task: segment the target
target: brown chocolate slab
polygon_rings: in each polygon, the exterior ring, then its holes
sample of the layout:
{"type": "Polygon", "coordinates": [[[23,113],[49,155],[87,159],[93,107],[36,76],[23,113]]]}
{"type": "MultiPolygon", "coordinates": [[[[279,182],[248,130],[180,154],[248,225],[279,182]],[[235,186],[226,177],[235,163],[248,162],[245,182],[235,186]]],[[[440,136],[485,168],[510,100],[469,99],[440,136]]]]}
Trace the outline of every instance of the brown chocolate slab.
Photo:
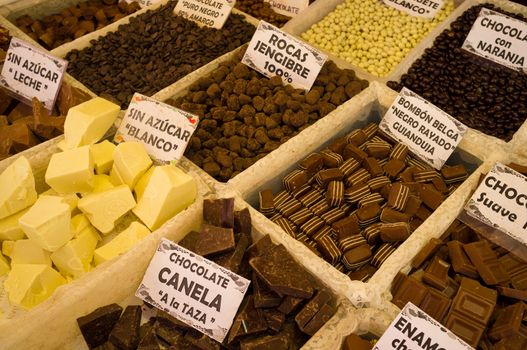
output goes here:
{"type": "Polygon", "coordinates": [[[203,224],[200,233],[198,241],[196,242],[195,253],[207,257],[216,254],[227,252],[235,248],[235,242],[233,230],[232,228],[224,228],[207,224],[203,224]]]}
{"type": "Polygon", "coordinates": [[[131,350],[136,349],[140,340],[139,335],[141,316],[142,311],[141,306],[135,305],[131,305],[126,307],[121,317],[113,329],[109,336],[109,341],[120,349],[127,350],[131,350]]]}
{"type": "Polygon", "coordinates": [[[122,307],[116,304],[111,304],[99,308],[87,315],[77,319],[77,323],[84,338],[89,347],[93,348],[103,344],[107,341],[111,332],[121,315],[122,307]]]}
{"type": "Polygon", "coordinates": [[[301,265],[295,261],[283,245],[279,245],[267,251],[264,255],[250,259],[250,264],[259,277],[274,291],[280,295],[288,295],[301,298],[308,298],[312,296],[314,292],[313,283],[313,279],[301,265]]]}

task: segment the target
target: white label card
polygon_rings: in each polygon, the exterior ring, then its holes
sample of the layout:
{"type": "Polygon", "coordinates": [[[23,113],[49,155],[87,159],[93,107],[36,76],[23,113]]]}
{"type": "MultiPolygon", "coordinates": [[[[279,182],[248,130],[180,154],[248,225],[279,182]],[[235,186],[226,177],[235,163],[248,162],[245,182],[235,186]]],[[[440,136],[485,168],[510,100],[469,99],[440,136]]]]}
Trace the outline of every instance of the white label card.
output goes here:
{"type": "Polygon", "coordinates": [[[463,49],[474,54],[510,68],[527,74],[527,23],[488,9],[482,8],[462,46],[463,49]]]}
{"type": "Polygon", "coordinates": [[[379,126],[382,130],[393,137],[400,142],[408,146],[409,150],[430,165],[437,169],[441,168],[460,142],[467,130],[467,127],[428,101],[424,99],[407,88],[403,88],[393,103],[389,108],[379,126]]]}
{"type": "Polygon", "coordinates": [[[30,104],[33,97],[37,97],[39,101],[43,103],[46,109],[52,110],[58,94],[68,63],[66,60],[57,58],[34,46],[17,38],[13,37],[6,55],[0,78],[0,85],[6,88],[17,95],[23,102],[30,104]]]}
{"type": "Polygon", "coordinates": [[[491,227],[498,229],[523,244],[527,244],[527,177],[500,163],[496,163],[490,172],[486,176],[467,203],[464,209],[466,214],[491,227]]]}
{"type": "Polygon", "coordinates": [[[309,0],[264,0],[270,4],[274,11],[285,16],[294,17],[299,14],[309,6],[309,0]]]}
{"type": "Polygon", "coordinates": [[[174,14],[195,22],[201,25],[218,29],[221,29],[229,16],[233,6],[234,2],[225,0],[179,0],[174,9],[174,14]]]}
{"type": "Polygon", "coordinates": [[[472,350],[474,349],[453,333],[427,314],[413,304],[409,302],[398,315],[375,345],[373,350],[420,350],[424,349],[445,350],[472,350]]]}
{"type": "Polygon", "coordinates": [[[382,0],[386,5],[394,8],[398,10],[406,13],[412,16],[430,19],[433,19],[439,11],[444,5],[444,0],[382,0]]]}
{"type": "Polygon", "coordinates": [[[311,88],[327,58],[327,56],[318,50],[293,37],[274,26],[264,21],[260,21],[257,29],[250,42],[242,61],[244,64],[270,78],[277,75],[281,77],[284,84],[289,84],[295,87],[309,91],[311,88]]]}
{"type": "Polygon", "coordinates": [[[183,155],[192,135],[196,129],[199,121],[197,116],[138,93],[135,93],[113,140],[118,143],[125,141],[139,141],[143,143],[148,154],[158,161],[168,162],[180,159],[183,155]]]}
{"type": "Polygon", "coordinates": [[[166,312],[189,325],[213,339],[221,343],[227,335],[240,304],[249,286],[250,281],[218,265],[213,262],[182,247],[169,240],[162,238],[156,252],[135,295],[142,300],[166,312]]]}

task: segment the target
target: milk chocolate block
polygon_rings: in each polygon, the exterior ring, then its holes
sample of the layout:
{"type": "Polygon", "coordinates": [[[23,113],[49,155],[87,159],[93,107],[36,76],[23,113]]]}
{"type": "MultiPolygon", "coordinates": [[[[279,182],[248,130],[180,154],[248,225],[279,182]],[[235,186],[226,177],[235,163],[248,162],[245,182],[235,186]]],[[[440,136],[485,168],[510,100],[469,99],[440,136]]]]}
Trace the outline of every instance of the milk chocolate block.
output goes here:
{"type": "Polygon", "coordinates": [[[315,315],[304,327],[299,328],[305,333],[312,336],[335,314],[336,310],[330,305],[326,303],[320,309],[315,315]]]}
{"type": "Polygon", "coordinates": [[[249,245],[249,239],[247,235],[243,234],[239,234],[237,240],[236,245],[234,250],[230,252],[222,254],[215,259],[215,262],[219,265],[235,273],[238,273],[241,264],[246,250],[249,245]]]}
{"type": "Polygon", "coordinates": [[[414,269],[419,269],[425,261],[435,254],[443,243],[442,241],[436,238],[431,238],[429,242],[421,249],[418,254],[414,256],[411,265],[414,269]]]}
{"type": "Polygon", "coordinates": [[[471,262],[463,250],[463,246],[460,242],[456,241],[451,241],[447,243],[452,266],[455,272],[462,274],[468,277],[474,278],[478,278],[478,273],[475,266],[471,262]]]}
{"type": "Polygon", "coordinates": [[[234,213],[234,229],[236,233],[241,233],[247,236],[247,237],[251,243],[252,239],[251,235],[252,233],[252,224],[250,212],[248,208],[245,208],[241,210],[234,213]]]}
{"type": "Polygon", "coordinates": [[[252,245],[248,247],[246,253],[249,258],[260,256],[265,254],[270,250],[277,246],[272,241],[269,235],[266,235],[260,239],[252,244],[252,245]]]}
{"type": "Polygon", "coordinates": [[[353,334],[350,334],[345,338],[342,350],[369,350],[373,349],[373,344],[363,339],[357,335],[353,334]]]}
{"type": "Polygon", "coordinates": [[[458,164],[460,165],[442,167],[441,171],[441,175],[442,174],[447,184],[465,179],[468,175],[468,174],[465,168],[462,164],[458,164]]]}
{"type": "Polygon", "coordinates": [[[525,310],[525,305],[519,301],[518,303],[508,306],[502,309],[498,312],[497,317],[493,325],[490,329],[488,333],[489,338],[494,341],[498,341],[504,338],[510,337],[519,332],[525,310]]]}
{"type": "Polygon", "coordinates": [[[103,344],[107,341],[111,332],[121,315],[122,307],[116,304],[112,304],[98,308],[88,315],[78,318],[77,320],[80,330],[86,342],[90,348],[94,348],[103,344]]]}
{"type": "Polygon", "coordinates": [[[424,204],[429,208],[433,210],[437,209],[445,199],[445,196],[434,188],[433,186],[429,185],[422,185],[420,188],[420,197],[424,204]]]}
{"type": "Polygon", "coordinates": [[[283,245],[279,245],[265,252],[262,256],[253,258],[249,261],[251,266],[257,274],[272,290],[280,295],[288,295],[301,298],[310,298],[314,291],[313,286],[313,278],[296,262],[283,245]]]}
{"type": "Polygon", "coordinates": [[[408,200],[410,191],[409,188],[401,183],[394,183],[390,189],[389,196],[387,202],[389,206],[398,211],[404,211],[408,200]]]}
{"type": "Polygon", "coordinates": [[[179,240],[178,245],[182,246],[184,248],[189,250],[193,252],[195,252],[196,248],[196,245],[200,237],[200,233],[196,231],[190,231],[180,242],[179,240]]]}
{"type": "Polygon", "coordinates": [[[513,299],[521,300],[523,301],[527,301],[527,290],[522,290],[511,288],[499,286],[496,286],[496,289],[500,295],[513,299]]]}
{"type": "Polygon", "coordinates": [[[223,228],[203,223],[195,249],[196,253],[203,256],[210,256],[216,254],[227,252],[235,248],[235,243],[234,234],[232,228],[223,228]]]}
{"type": "Polygon", "coordinates": [[[379,227],[381,240],[384,242],[397,242],[405,240],[411,235],[409,224],[405,222],[397,222],[395,223],[384,223],[379,227]]]}
{"type": "Polygon", "coordinates": [[[121,349],[126,350],[135,350],[139,343],[139,335],[141,316],[141,306],[136,305],[132,305],[126,307],[121,317],[111,332],[109,338],[111,343],[121,349]]]}
{"type": "Polygon", "coordinates": [[[290,296],[285,296],[287,297],[284,297],[277,310],[287,315],[292,314],[290,313],[295,313],[305,300],[304,298],[298,298],[290,296]]]}
{"type": "Polygon", "coordinates": [[[275,309],[266,309],[268,310],[263,310],[263,313],[269,329],[273,330],[275,332],[279,332],[281,329],[285,321],[285,314],[275,309]]]}
{"type": "Polygon", "coordinates": [[[226,228],[234,228],[234,198],[223,198],[221,199],[211,200],[209,199],[205,199],[203,205],[203,214],[205,223],[215,226],[226,228]]]}
{"type": "Polygon", "coordinates": [[[322,156],[317,153],[312,153],[299,163],[299,167],[307,172],[309,176],[312,176],[322,169],[323,165],[323,160],[322,156]]]}
{"type": "Polygon", "coordinates": [[[405,277],[401,283],[399,287],[394,293],[392,301],[395,305],[402,309],[408,302],[412,302],[415,305],[419,305],[424,299],[428,293],[428,288],[421,283],[415,279],[411,277],[405,277]]]}
{"type": "Polygon", "coordinates": [[[451,265],[436,256],[434,258],[425,270],[425,271],[422,277],[423,282],[439,290],[443,290],[447,287],[448,283],[448,272],[451,265]]]}
{"type": "Polygon", "coordinates": [[[289,191],[293,191],[296,189],[301,187],[307,183],[308,179],[307,172],[302,170],[297,169],[292,172],[284,177],[283,182],[285,188],[289,191]]]}
{"type": "Polygon", "coordinates": [[[284,334],[280,334],[273,336],[267,336],[259,338],[247,340],[240,341],[240,349],[243,350],[286,350],[290,349],[290,341],[288,337],[284,334]]]}
{"type": "Polygon", "coordinates": [[[511,283],[514,288],[522,290],[527,290],[527,263],[524,262],[511,254],[507,254],[499,258],[500,263],[505,269],[508,273],[511,279],[511,283]]]}
{"type": "Polygon", "coordinates": [[[419,306],[423,311],[432,317],[439,322],[442,322],[450,307],[451,303],[451,299],[446,295],[434,289],[430,288],[428,292],[422,301],[419,306]]]}
{"type": "Polygon", "coordinates": [[[466,244],[463,247],[473,264],[476,268],[480,276],[487,285],[495,285],[508,280],[510,278],[506,270],[501,265],[495,253],[491,248],[487,241],[482,240],[482,241],[466,244]]]}

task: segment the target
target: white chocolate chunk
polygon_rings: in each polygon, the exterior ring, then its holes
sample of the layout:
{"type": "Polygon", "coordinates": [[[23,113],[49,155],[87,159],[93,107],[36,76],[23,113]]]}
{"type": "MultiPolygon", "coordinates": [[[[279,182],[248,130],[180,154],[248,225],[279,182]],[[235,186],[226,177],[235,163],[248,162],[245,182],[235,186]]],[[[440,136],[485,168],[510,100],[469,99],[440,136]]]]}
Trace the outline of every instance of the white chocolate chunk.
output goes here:
{"type": "Polygon", "coordinates": [[[27,239],[14,241],[12,249],[9,256],[11,259],[11,264],[42,264],[51,266],[50,253],[42,248],[40,245],[31,240],[27,239]]]}
{"type": "Polygon", "coordinates": [[[91,146],[91,151],[94,162],[95,170],[96,174],[108,174],[112,168],[113,162],[113,153],[116,146],[112,143],[107,140],[105,140],[99,143],[98,143],[91,146]]]}
{"type": "Polygon", "coordinates": [[[45,181],[52,189],[61,194],[72,193],[81,193],[91,191],[93,187],[92,180],[94,175],[93,162],[89,146],[82,147],[54,154],[49,162],[45,177],[45,181]]]}
{"type": "Polygon", "coordinates": [[[37,305],[51,296],[55,289],[67,281],[58,272],[47,265],[35,264],[13,264],[4,283],[4,287],[8,294],[11,303],[22,306],[26,308],[31,308],[37,305]]]}
{"type": "Polygon", "coordinates": [[[79,200],[78,205],[79,209],[84,213],[94,227],[104,234],[108,234],[114,227],[117,220],[133,208],[135,207],[136,203],[130,190],[127,185],[121,185],[105,191],[89,194],[79,200]]]}
{"type": "Polygon", "coordinates": [[[89,193],[93,193],[102,192],[112,188],[116,186],[111,182],[110,177],[111,176],[105,175],[95,175],[92,182],[93,184],[93,190],[89,193]]]}
{"type": "Polygon", "coordinates": [[[0,220],[0,241],[7,240],[15,240],[24,239],[25,235],[18,222],[21,216],[22,216],[30,209],[27,208],[17,213],[0,220]]]}
{"type": "Polygon", "coordinates": [[[60,194],[54,190],[52,189],[48,189],[48,190],[40,194],[41,195],[49,195],[62,197],[66,203],[70,206],[70,208],[72,211],[76,209],[79,198],[76,193],[70,193],[60,194]]]}
{"type": "Polygon", "coordinates": [[[147,227],[137,222],[132,222],[129,227],[120,233],[112,240],[108,243],[96,249],[94,255],[94,260],[96,266],[104,262],[112,259],[120,255],[125,253],[147,236],[150,232],[147,227]]]}
{"type": "Polygon", "coordinates": [[[37,200],[37,193],[35,189],[35,182],[30,163],[25,157],[21,156],[6,168],[0,175],[0,219],[10,216],[32,205],[37,200]]]}
{"type": "Polygon", "coordinates": [[[152,161],[145,150],[143,145],[139,142],[124,142],[117,145],[113,153],[114,162],[112,170],[112,173],[116,173],[112,176],[126,184],[132,189],[133,189],[140,177],[149,169],[152,164],[152,161]]]}
{"type": "Polygon", "coordinates": [[[19,219],[19,223],[22,229],[28,238],[34,241],[44,249],[53,252],[62,246],[70,240],[72,236],[70,225],[71,215],[70,207],[61,197],[44,195],[46,196],[40,196],[33,206],[28,211],[28,212],[19,219]]]}
{"type": "Polygon", "coordinates": [[[90,270],[90,265],[98,240],[98,234],[91,226],[81,231],[83,232],[51,255],[51,259],[63,276],[71,276],[74,278],[78,278],[90,270]]]}
{"type": "Polygon", "coordinates": [[[133,211],[148,227],[151,231],[158,228],[166,221],[171,218],[194,202],[197,192],[197,187],[193,178],[175,166],[169,165],[156,167],[149,177],[148,182],[136,206],[133,211]]]}
{"type": "Polygon", "coordinates": [[[73,107],[69,109],[64,125],[64,130],[65,144],[66,148],[71,149],[82,146],[94,144],[100,140],[110,128],[113,124],[118,115],[120,110],[119,106],[103,98],[97,97],[73,107]]]}

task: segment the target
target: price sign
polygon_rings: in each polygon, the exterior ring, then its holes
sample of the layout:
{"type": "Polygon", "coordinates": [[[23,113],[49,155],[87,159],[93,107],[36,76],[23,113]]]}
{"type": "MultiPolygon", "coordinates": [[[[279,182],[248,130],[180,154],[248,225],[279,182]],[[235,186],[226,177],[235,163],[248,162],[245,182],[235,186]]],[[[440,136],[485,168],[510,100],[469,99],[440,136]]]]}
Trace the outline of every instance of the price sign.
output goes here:
{"type": "Polygon", "coordinates": [[[0,85],[12,92],[21,100],[27,104],[31,104],[32,97],[36,97],[48,110],[52,110],[58,94],[67,66],[68,62],[62,59],[57,58],[34,46],[17,38],[13,37],[6,55],[0,78],[0,85]]]}

